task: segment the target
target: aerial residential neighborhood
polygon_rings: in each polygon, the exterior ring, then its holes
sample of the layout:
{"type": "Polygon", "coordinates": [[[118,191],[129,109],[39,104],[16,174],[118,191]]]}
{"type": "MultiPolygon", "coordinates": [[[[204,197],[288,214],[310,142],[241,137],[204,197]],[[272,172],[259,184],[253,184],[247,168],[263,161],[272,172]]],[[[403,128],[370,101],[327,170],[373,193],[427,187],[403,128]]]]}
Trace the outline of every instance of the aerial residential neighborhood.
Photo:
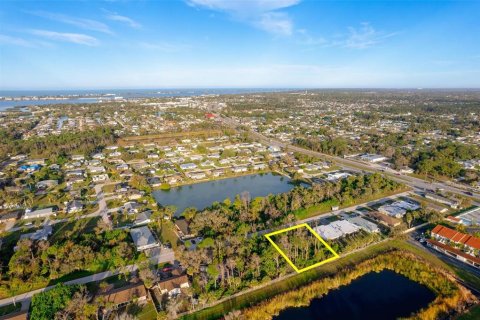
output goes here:
{"type": "Polygon", "coordinates": [[[0,1],[0,320],[323,320],[465,320],[480,319],[480,14],[480,1],[412,1],[202,0],[134,1],[0,1]]]}

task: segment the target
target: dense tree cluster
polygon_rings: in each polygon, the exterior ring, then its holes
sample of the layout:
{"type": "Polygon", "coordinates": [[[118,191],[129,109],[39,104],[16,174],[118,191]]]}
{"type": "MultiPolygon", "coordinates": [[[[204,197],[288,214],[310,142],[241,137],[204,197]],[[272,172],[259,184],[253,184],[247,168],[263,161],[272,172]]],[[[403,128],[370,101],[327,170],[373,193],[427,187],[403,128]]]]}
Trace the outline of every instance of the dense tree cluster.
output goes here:
{"type": "Polygon", "coordinates": [[[100,150],[105,146],[115,143],[116,138],[112,129],[107,127],[103,127],[91,131],[87,131],[71,133],[63,133],[59,135],[49,135],[45,137],[35,137],[25,140],[12,133],[4,132],[0,132],[0,136],[5,137],[0,140],[0,158],[5,158],[9,155],[22,154],[28,154],[34,157],[42,157],[54,159],[59,156],[66,155],[70,155],[77,152],[81,154],[88,154],[96,150],[100,150]]]}
{"type": "Polygon", "coordinates": [[[132,262],[135,257],[135,251],[129,240],[129,234],[123,230],[108,230],[95,233],[78,233],[74,234],[67,232],[65,236],[70,238],[55,242],[43,241],[34,242],[28,239],[19,241],[15,252],[8,263],[8,279],[2,283],[2,289],[12,293],[35,287],[76,271],[98,272],[104,270],[120,268],[132,262]]]}
{"type": "MultiPolygon", "coordinates": [[[[334,199],[336,203],[349,204],[361,199],[400,189],[402,185],[387,179],[377,174],[368,175],[352,176],[336,183],[315,184],[310,188],[298,186],[286,193],[250,199],[246,193],[236,197],[233,202],[228,199],[221,203],[216,203],[198,214],[195,210],[187,210],[186,218],[191,222],[190,226],[193,232],[205,238],[195,249],[178,246],[176,256],[193,279],[194,288],[203,303],[232,293],[290,272],[291,268],[286,263],[283,258],[267,240],[256,232],[273,228],[296,220],[295,211],[304,208],[308,208],[334,199]]],[[[327,257],[328,253],[321,248],[318,241],[311,240],[308,247],[302,243],[302,234],[285,240],[279,239],[299,264],[305,265],[315,260],[327,257]]],[[[368,244],[375,240],[367,234],[360,234],[351,241],[357,241],[359,246],[368,244]]],[[[346,241],[342,243],[330,243],[338,249],[353,250],[353,246],[346,241]]]]}

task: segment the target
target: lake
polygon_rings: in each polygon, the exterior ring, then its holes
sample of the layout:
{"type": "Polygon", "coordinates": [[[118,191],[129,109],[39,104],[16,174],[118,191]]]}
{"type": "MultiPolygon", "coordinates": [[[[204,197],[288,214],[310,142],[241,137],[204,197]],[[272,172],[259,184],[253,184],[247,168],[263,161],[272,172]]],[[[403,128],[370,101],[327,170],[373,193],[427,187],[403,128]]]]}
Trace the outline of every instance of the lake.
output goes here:
{"type": "Polygon", "coordinates": [[[200,210],[209,206],[216,201],[222,201],[228,197],[233,201],[236,195],[244,192],[248,192],[251,198],[265,196],[269,194],[276,194],[290,191],[294,186],[289,178],[275,174],[269,173],[267,174],[256,174],[219,180],[205,182],[173,188],[169,190],[157,190],[153,192],[156,201],[163,206],[172,205],[177,207],[177,215],[182,213],[187,207],[194,207],[200,210]]]}
{"type": "Polygon", "coordinates": [[[349,285],[330,291],[325,297],[313,299],[308,307],[294,308],[288,308],[282,311],[274,320],[292,320],[300,319],[305,320],[322,319],[349,320],[358,319],[381,320],[396,319],[402,317],[407,317],[425,307],[435,299],[435,294],[426,287],[390,270],[384,270],[379,273],[371,272],[353,281],[349,285]]]}

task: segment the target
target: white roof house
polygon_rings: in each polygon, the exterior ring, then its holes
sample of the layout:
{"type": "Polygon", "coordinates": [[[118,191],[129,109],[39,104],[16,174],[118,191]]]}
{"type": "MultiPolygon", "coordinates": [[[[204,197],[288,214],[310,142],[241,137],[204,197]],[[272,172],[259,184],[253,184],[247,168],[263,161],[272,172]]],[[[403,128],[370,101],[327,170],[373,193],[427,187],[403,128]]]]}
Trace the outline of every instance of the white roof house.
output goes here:
{"type": "Polygon", "coordinates": [[[393,205],[382,205],[382,206],[378,208],[378,211],[386,215],[391,216],[397,218],[401,218],[405,215],[407,210],[401,207],[393,205]]]}
{"type": "Polygon", "coordinates": [[[48,217],[52,215],[55,215],[55,213],[52,207],[48,207],[50,208],[38,209],[40,210],[31,211],[27,209],[24,214],[23,219],[27,219],[38,218],[48,217]]]}
{"type": "Polygon", "coordinates": [[[132,237],[134,243],[137,249],[137,251],[141,251],[157,247],[159,246],[159,244],[148,227],[147,226],[143,226],[143,227],[134,228],[130,230],[130,233],[132,237]]]}
{"type": "Polygon", "coordinates": [[[368,232],[372,233],[376,233],[380,231],[377,225],[376,224],[365,219],[357,216],[358,217],[349,218],[346,220],[354,224],[360,228],[368,232]]]}
{"type": "Polygon", "coordinates": [[[180,167],[183,170],[187,170],[196,169],[197,167],[197,165],[193,163],[183,163],[185,164],[181,164],[180,167]]]}
{"type": "Polygon", "coordinates": [[[323,239],[328,240],[336,239],[345,236],[345,235],[357,232],[360,228],[354,224],[346,220],[338,220],[340,221],[335,221],[327,225],[324,225],[313,228],[315,232],[317,232],[323,239]]]}
{"type": "Polygon", "coordinates": [[[421,206],[418,203],[414,202],[399,200],[400,201],[396,201],[393,203],[391,205],[400,207],[407,210],[416,210],[420,209],[421,206]]]}

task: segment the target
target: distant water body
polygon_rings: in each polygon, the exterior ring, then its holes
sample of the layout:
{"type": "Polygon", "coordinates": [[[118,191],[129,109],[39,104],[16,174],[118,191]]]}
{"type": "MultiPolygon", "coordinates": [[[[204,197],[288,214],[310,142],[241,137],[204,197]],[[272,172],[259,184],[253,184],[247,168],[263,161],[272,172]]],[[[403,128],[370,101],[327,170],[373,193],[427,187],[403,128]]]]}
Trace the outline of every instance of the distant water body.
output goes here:
{"type": "Polygon", "coordinates": [[[111,97],[122,97],[127,99],[140,98],[184,97],[218,94],[218,95],[229,94],[246,94],[272,92],[284,92],[292,89],[277,89],[255,88],[242,89],[240,88],[225,88],[223,89],[125,89],[103,90],[54,90],[42,91],[38,90],[20,91],[0,91],[0,97],[30,97],[35,96],[39,97],[44,96],[65,96],[80,95],[82,98],[73,97],[68,99],[60,100],[50,99],[52,100],[35,100],[13,101],[0,101],[0,112],[9,108],[16,107],[39,105],[56,104],[94,103],[99,101],[95,96],[100,96],[108,94],[111,97]]]}

